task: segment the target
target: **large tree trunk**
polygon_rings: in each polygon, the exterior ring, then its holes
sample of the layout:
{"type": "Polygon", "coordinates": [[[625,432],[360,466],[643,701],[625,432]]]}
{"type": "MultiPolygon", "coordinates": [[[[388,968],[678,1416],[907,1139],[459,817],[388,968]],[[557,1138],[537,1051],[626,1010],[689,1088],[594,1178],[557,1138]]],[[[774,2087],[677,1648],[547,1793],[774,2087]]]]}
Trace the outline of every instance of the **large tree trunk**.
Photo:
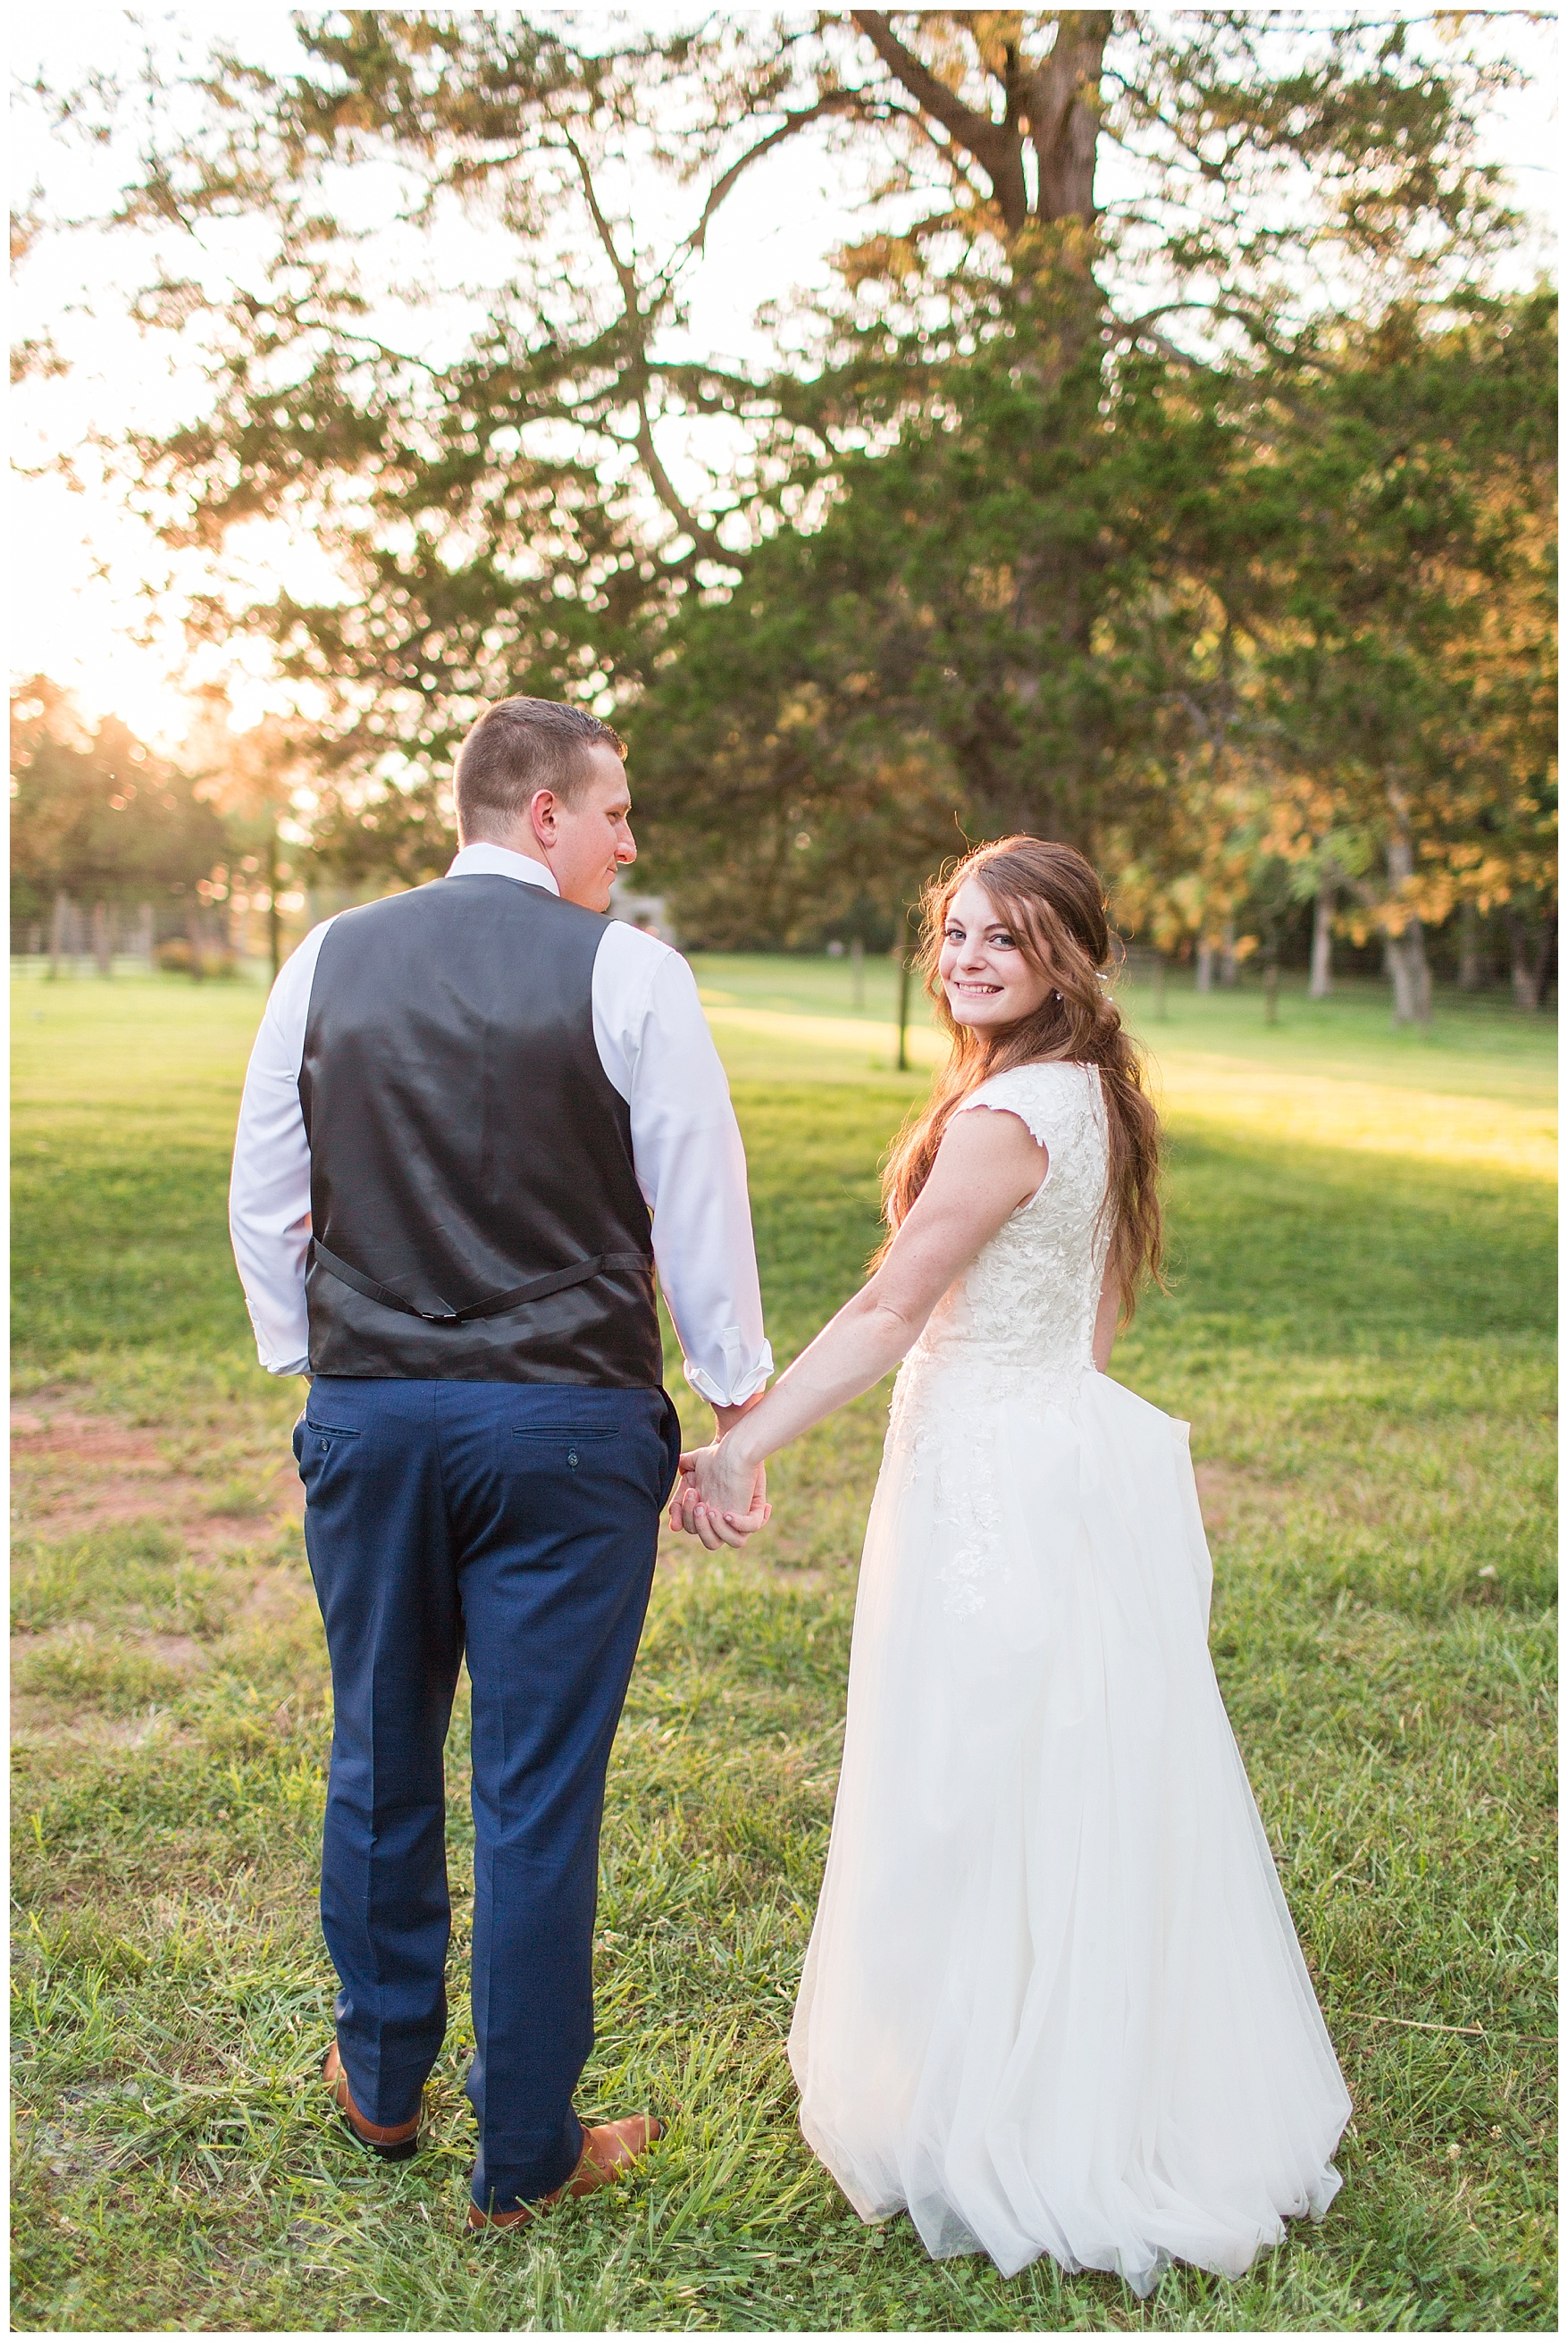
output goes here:
{"type": "MultiPolygon", "coordinates": [[[[1431,1024],[1431,981],[1421,920],[1411,913],[1401,913],[1396,900],[1391,906],[1387,945],[1388,965],[1394,997],[1394,1024],[1431,1024]]],[[[1400,801],[1393,790],[1396,826],[1389,840],[1387,853],[1390,895],[1396,898],[1413,876],[1413,848],[1402,815],[1400,801]]]]}
{"type": "Polygon", "coordinates": [[[1393,1014],[1395,1025],[1431,1024],[1431,982],[1421,921],[1411,918],[1401,935],[1389,935],[1387,946],[1389,969],[1394,996],[1393,1014]]]}
{"type": "Polygon", "coordinates": [[[1516,1006],[1532,1011],[1539,1007],[1555,974],[1555,916],[1538,953],[1533,950],[1531,923],[1525,916],[1511,906],[1505,916],[1510,944],[1512,991],[1516,1006]]]}
{"type": "Polygon", "coordinates": [[[1524,1008],[1533,1006],[1533,981],[1529,964],[1528,940],[1523,921],[1517,914],[1510,913],[1508,919],[1512,989],[1515,1005],[1524,1008]]]}
{"type": "Polygon", "coordinates": [[[1481,948],[1481,934],[1479,915],[1473,902],[1465,902],[1460,908],[1459,924],[1458,986],[1463,992],[1473,993],[1483,988],[1484,976],[1481,948]]]}
{"type": "Polygon", "coordinates": [[[1212,991],[1213,979],[1214,946],[1211,940],[1198,944],[1196,954],[1195,988],[1198,993],[1206,994],[1212,991]]]}
{"type": "Polygon", "coordinates": [[[1004,119],[998,122],[989,108],[972,105],[927,65],[894,30],[890,11],[851,11],[853,21],[923,113],[939,124],[947,139],[972,157],[985,175],[1009,240],[1034,220],[1045,225],[1075,217],[1089,225],[1094,217],[1094,184],[1101,113],[1100,94],[1104,49],[1114,25],[1114,12],[1075,9],[1058,13],[1054,47],[1033,70],[1008,44],[1004,119]],[[1037,175],[1034,203],[1030,203],[1024,163],[1025,135],[1034,151],[1037,175]]]}
{"type": "Polygon", "coordinates": [[[1076,216],[1087,223],[1094,217],[1094,184],[1100,119],[1099,95],[1105,45],[1114,25],[1114,13],[1077,9],[1059,12],[1054,48],[1031,78],[1027,101],[1031,138],[1038,159],[1038,215],[1045,222],[1076,216]]]}
{"type": "Polygon", "coordinates": [[[1545,931],[1536,976],[1534,1005],[1537,1009],[1544,1007],[1549,992],[1557,980],[1558,969],[1558,914],[1554,906],[1547,915],[1545,931]]]}
{"type": "Polygon", "coordinates": [[[1225,922],[1222,943],[1221,984],[1227,988],[1233,987],[1238,981],[1238,964],[1234,919],[1225,922]]]}
{"type": "Polygon", "coordinates": [[[1318,999],[1330,997],[1332,990],[1332,950],[1333,919],[1337,890],[1333,882],[1323,881],[1319,886],[1315,899],[1308,997],[1318,999]]]}

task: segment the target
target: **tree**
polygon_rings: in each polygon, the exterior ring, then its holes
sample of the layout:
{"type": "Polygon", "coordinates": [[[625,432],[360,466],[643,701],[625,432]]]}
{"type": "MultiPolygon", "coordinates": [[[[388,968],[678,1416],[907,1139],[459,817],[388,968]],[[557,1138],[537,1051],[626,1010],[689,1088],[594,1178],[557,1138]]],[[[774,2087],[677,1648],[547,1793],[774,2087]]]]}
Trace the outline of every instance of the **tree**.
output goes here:
{"type": "Polygon", "coordinates": [[[221,818],[184,772],[150,750],[113,716],[89,726],[63,690],[45,677],[32,677],[13,693],[11,704],[12,810],[11,911],[13,921],[45,920],[61,892],[89,903],[123,906],[159,900],[195,906],[227,861],[227,840],[221,818]]]}
{"type": "MultiPolygon", "coordinates": [[[[1039,468],[1070,469],[1073,435],[1122,397],[1121,375],[1154,361],[1186,377],[1198,410],[1218,413],[1227,384],[1256,412],[1255,372],[1301,339],[1307,250],[1320,284],[1392,272],[1401,290],[1442,291],[1503,229],[1467,127],[1488,74],[1458,44],[1427,56],[1405,19],[1286,20],[1231,11],[1160,20],[1140,12],[924,12],[724,20],[699,32],[591,43],[562,17],[371,10],[305,21],[301,72],[280,80],[215,53],[199,126],[155,153],[125,209],[129,222],[185,233],[216,216],[265,221],[275,239],[265,273],[215,305],[208,285],[171,267],[142,296],[147,320],[204,340],[210,400],[186,429],[128,451],[168,531],[214,546],[254,514],[285,515],[330,545],[345,581],[337,599],[236,604],[219,593],[195,617],[211,633],[246,624],[271,638],[281,670],[325,708],[322,837],[343,865],[370,855],[414,876],[444,846],[437,777],[480,702],[505,689],[545,690],[628,708],[662,668],[673,626],[711,597],[744,596],[772,535],[872,486],[867,451],[896,444],[906,476],[931,492],[962,487],[965,448],[944,444],[956,395],[974,447],[988,416],[1047,419],[1039,468]],[[684,274],[738,180],[785,140],[831,134],[900,213],[844,246],[844,295],[810,360],[751,375],[676,350],[684,274]],[[372,155],[403,174],[410,233],[456,202],[483,206],[512,238],[514,264],[468,345],[447,362],[420,349],[417,308],[403,305],[401,341],[365,271],[365,245],[334,212],[348,170],[372,155]],[[624,165],[628,154],[686,192],[685,223],[655,252],[634,231],[624,165]],[[694,489],[676,484],[669,433],[717,416],[740,428],[744,452],[694,489]],[[1129,186],[1114,203],[1100,189],[1113,150],[1129,186]]],[[[1043,703],[1061,718],[1105,680],[1095,636],[1106,565],[1095,534],[1074,535],[1093,492],[1042,535],[1038,483],[1011,538],[986,483],[992,528],[966,530],[992,599],[944,551],[936,515],[917,546],[885,545],[873,636],[894,663],[878,685],[898,699],[911,578],[933,582],[968,716],[946,726],[934,766],[913,724],[886,769],[944,794],[967,727],[963,773],[986,822],[1010,817],[1043,703]]],[[[1083,824],[1137,818],[1151,761],[1101,704],[1064,786],[1083,824]],[[1137,785],[1114,805],[1094,793],[1131,773],[1137,785]]],[[[773,829],[786,836],[798,778],[790,758],[774,759],[773,829]]],[[[1151,641],[1167,622],[1159,586],[1136,620],[1151,641]]],[[[874,789],[867,852],[886,825],[874,789]]]]}
{"type": "Polygon", "coordinates": [[[1542,292],[1520,300],[1468,303],[1466,313],[1432,327],[1407,313],[1393,313],[1370,335],[1346,337],[1305,384],[1290,455],[1291,502],[1300,525],[1263,659],[1270,708],[1283,750],[1271,845],[1293,861],[1316,857],[1348,897],[1347,926],[1385,936],[1399,1021],[1425,1021],[1431,1007],[1423,927],[1464,905],[1555,904],[1555,628],[1553,538],[1556,300],[1542,292]]]}
{"type": "Polygon", "coordinates": [[[198,715],[184,745],[183,760],[193,771],[204,802],[213,806],[224,823],[232,868],[225,873],[225,890],[260,898],[266,916],[269,963],[275,979],[283,960],[280,892],[294,874],[285,858],[285,832],[309,774],[305,760],[289,726],[273,715],[246,730],[235,731],[229,704],[221,690],[208,689],[198,704],[198,715]]]}
{"type": "Polygon", "coordinates": [[[1118,867],[1136,852],[1189,867],[1193,839],[1183,809],[1201,756],[1224,755],[1237,693],[1235,604],[1252,539],[1275,527],[1269,505],[1244,491],[1253,454],[1207,385],[1163,357],[1126,354],[1110,375],[1090,355],[1059,375],[1034,364],[1034,321],[1025,314],[1014,332],[944,369],[940,413],[907,417],[893,445],[841,465],[838,498],[814,530],[783,533],[754,555],[740,590],[720,606],[688,606],[670,628],[663,664],[630,716],[637,770],[654,777],[654,857],[680,878],[711,862],[723,836],[756,910],[777,904],[773,932],[824,912],[872,872],[890,911],[965,839],[1024,827],[1066,838],[1118,867]]]}

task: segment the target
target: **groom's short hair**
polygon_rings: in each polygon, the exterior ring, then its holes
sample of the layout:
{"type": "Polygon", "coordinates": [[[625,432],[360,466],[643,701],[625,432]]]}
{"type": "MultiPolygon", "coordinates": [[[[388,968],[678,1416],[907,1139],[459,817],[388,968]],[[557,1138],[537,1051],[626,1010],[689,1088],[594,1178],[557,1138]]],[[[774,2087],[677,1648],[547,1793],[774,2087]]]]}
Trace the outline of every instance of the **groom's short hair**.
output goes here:
{"type": "Polygon", "coordinates": [[[525,816],[535,791],[550,788],[569,803],[588,775],[590,752],[605,747],[624,760],[626,746],[614,729],[586,710],[572,705],[518,696],[494,702],[475,723],[459,750],[455,770],[455,801],[460,823],[465,836],[476,836],[497,816],[507,826],[525,816]]]}

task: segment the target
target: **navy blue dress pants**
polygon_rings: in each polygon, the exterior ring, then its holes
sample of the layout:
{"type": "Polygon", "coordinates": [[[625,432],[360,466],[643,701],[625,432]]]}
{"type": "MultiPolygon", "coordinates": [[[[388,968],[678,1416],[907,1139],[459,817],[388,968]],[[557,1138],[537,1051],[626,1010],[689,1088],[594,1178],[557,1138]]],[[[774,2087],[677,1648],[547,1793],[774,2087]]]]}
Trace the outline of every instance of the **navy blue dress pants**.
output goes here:
{"type": "Polygon", "coordinates": [[[583,2145],[572,2097],[593,2041],[592,1953],[604,1769],[646,1611],[662,1506],[674,1482],[681,1437],[674,1406],[663,1390],[317,1377],[293,1443],[306,1493],[305,1543],[329,1646],[335,1708],[320,1896],[324,1934],[339,1978],[336,2036],[354,2098],[366,2118],[391,2126],[411,2118],[444,2037],[449,1927],[443,1751],[461,1661],[470,1672],[475,1869],[472,1989],[476,2050],[467,2086],[481,2133],[473,2198],[501,2210],[548,2193],[572,2173],[583,2145]]]}

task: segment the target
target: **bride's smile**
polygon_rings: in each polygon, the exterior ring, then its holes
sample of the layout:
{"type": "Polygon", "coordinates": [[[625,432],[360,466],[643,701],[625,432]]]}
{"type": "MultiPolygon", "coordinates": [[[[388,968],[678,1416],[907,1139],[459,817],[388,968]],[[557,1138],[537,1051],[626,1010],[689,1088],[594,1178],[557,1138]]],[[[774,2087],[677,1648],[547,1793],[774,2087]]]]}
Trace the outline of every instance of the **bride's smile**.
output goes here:
{"type": "Polygon", "coordinates": [[[938,964],[940,978],[954,1022],[972,1027],[1005,1028],[1034,1016],[1043,1005],[1049,988],[1049,977],[1032,963],[977,879],[966,878],[953,900],[944,929],[938,964]]]}

